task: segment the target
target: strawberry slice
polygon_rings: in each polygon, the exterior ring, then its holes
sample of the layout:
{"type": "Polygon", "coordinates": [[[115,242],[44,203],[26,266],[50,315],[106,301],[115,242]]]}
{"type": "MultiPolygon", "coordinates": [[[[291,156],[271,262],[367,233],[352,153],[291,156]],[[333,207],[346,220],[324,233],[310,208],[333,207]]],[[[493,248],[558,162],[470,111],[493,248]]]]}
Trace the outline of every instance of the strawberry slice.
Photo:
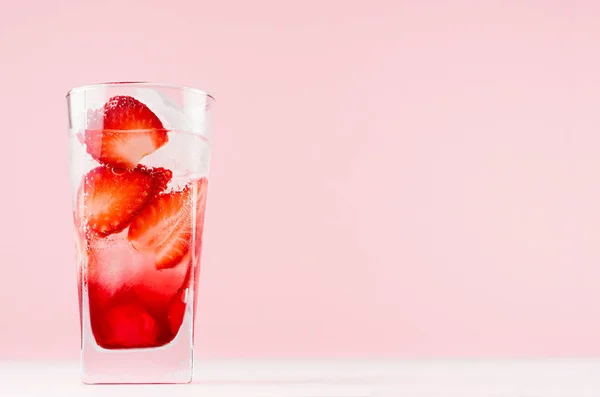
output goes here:
{"type": "MultiPolygon", "coordinates": [[[[163,169],[149,169],[145,167],[139,167],[130,171],[100,166],[90,171],[84,178],[79,197],[83,202],[83,218],[87,224],[88,229],[101,236],[105,236],[122,230],[127,227],[137,212],[153,197],[159,192],[165,189],[167,184],[171,177],[171,171],[163,169]]],[[[81,208],[81,202],[77,208],[81,208]]]]}
{"type": "Polygon", "coordinates": [[[143,157],[154,152],[168,141],[167,133],[158,117],[145,105],[131,96],[114,96],[104,106],[102,110],[91,111],[88,115],[88,128],[85,132],[84,140],[88,153],[95,159],[104,164],[130,169],[134,168],[143,157]]]}
{"type": "Polygon", "coordinates": [[[152,168],[140,165],[136,166],[136,171],[137,170],[148,174],[154,178],[155,186],[155,195],[167,189],[167,185],[171,180],[173,174],[171,170],[164,168],[160,167],[152,168]]]}
{"type": "Polygon", "coordinates": [[[192,203],[192,189],[188,186],[182,190],[160,195],[151,200],[138,214],[133,220],[128,231],[128,239],[136,250],[142,253],[154,255],[155,265],[157,269],[167,269],[176,266],[187,253],[191,247],[193,228],[192,203]]]}

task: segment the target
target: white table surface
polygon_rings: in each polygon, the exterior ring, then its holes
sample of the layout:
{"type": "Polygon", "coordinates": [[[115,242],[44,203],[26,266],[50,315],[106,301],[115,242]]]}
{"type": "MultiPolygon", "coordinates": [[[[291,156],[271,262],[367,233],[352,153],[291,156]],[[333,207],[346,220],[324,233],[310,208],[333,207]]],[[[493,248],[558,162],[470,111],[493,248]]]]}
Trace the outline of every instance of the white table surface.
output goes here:
{"type": "Polygon", "coordinates": [[[556,359],[552,360],[305,360],[234,360],[196,361],[194,383],[187,385],[82,385],[79,380],[79,366],[77,362],[30,361],[0,361],[0,397],[25,396],[151,396],[170,397],[189,396],[200,397],[204,396],[219,397],[223,396],[300,397],[308,396],[323,397],[361,396],[440,397],[542,397],[551,396],[572,397],[587,396],[600,397],[600,359],[556,359]]]}

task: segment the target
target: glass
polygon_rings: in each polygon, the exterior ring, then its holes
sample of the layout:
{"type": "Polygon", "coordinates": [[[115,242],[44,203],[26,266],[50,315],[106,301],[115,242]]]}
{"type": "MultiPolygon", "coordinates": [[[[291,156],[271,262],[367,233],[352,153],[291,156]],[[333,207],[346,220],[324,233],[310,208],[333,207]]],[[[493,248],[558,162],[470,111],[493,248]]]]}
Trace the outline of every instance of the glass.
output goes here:
{"type": "Polygon", "coordinates": [[[214,98],[200,90],[172,85],[132,82],[99,84],[72,89],[67,95],[71,167],[72,194],[80,316],[82,381],[88,383],[189,383],[192,377],[193,357],[193,336],[210,155],[209,114],[214,98]]]}

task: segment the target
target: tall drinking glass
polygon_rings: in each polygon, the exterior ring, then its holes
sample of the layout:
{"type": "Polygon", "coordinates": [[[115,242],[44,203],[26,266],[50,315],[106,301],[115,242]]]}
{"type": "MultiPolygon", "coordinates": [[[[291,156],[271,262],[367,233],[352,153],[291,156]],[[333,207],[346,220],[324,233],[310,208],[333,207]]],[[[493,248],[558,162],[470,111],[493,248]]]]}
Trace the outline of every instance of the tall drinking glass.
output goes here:
{"type": "Polygon", "coordinates": [[[187,383],[191,381],[193,361],[193,332],[210,156],[209,116],[213,98],[201,90],[170,85],[136,82],[97,84],[73,89],[67,95],[71,165],[72,193],[80,315],[82,379],[83,383],[187,383]]]}

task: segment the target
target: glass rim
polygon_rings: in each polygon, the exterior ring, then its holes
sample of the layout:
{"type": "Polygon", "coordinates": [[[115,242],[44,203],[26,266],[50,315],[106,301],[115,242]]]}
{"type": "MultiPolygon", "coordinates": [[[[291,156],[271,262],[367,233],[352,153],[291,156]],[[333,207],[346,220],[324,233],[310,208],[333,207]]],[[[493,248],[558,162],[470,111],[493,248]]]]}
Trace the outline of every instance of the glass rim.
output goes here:
{"type": "Polygon", "coordinates": [[[150,88],[150,87],[165,88],[176,89],[203,95],[209,98],[213,101],[215,101],[215,99],[212,95],[205,91],[192,87],[174,84],[142,81],[126,81],[122,82],[108,82],[91,84],[75,87],[68,91],[65,97],[68,98],[72,93],[88,91],[104,87],[132,86],[136,86],[150,88]]]}

